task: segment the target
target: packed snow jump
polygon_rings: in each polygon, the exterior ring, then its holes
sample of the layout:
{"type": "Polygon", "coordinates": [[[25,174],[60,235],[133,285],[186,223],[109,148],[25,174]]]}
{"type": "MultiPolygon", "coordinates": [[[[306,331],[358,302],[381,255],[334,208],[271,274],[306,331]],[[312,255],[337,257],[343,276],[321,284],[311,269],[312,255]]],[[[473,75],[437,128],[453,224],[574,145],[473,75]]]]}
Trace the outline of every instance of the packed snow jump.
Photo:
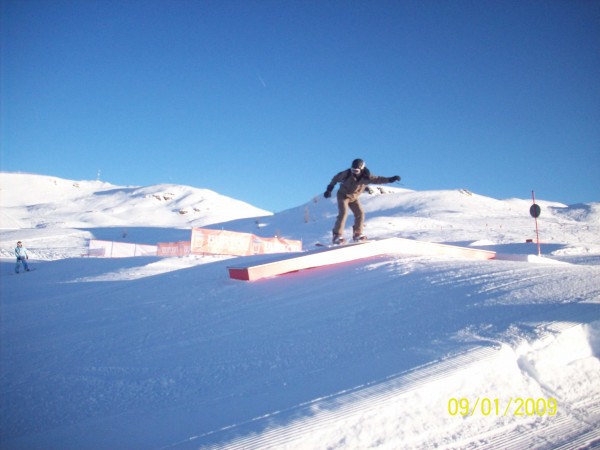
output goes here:
{"type": "Polygon", "coordinates": [[[376,241],[369,241],[362,243],[335,246],[331,248],[313,250],[305,253],[282,257],[262,263],[227,267],[231,278],[246,281],[251,281],[306,269],[353,261],[388,254],[423,255],[441,255],[469,259],[486,260],[495,258],[496,252],[483,250],[398,238],[389,238],[376,241]]]}

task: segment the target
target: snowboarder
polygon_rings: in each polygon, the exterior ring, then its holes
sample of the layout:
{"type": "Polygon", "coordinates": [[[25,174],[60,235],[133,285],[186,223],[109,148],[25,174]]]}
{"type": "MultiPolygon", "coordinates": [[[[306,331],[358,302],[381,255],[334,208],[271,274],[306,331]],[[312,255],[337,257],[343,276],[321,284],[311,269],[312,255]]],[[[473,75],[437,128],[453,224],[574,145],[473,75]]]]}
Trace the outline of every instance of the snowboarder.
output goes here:
{"type": "Polygon", "coordinates": [[[18,275],[20,266],[22,262],[25,271],[30,271],[27,261],[28,259],[28,253],[26,248],[22,246],[22,242],[18,240],[15,250],[16,262],[15,271],[18,275]]]}
{"type": "Polygon", "coordinates": [[[401,180],[400,176],[386,177],[372,175],[362,159],[355,159],[352,163],[351,168],[338,173],[333,177],[324,194],[324,198],[330,198],[333,190],[337,183],[342,183],[337,192],[338,212],[338,216],[332,231],[334,244],[340,244],[345,241],[342,235],[347,215],[347,209],[350,208],[354,215],[353,236],[353,241],[359,241],[367,239],[363,234],[364,214],[359,201],[359,196],[369,184],[385,184],[401,180]]]}

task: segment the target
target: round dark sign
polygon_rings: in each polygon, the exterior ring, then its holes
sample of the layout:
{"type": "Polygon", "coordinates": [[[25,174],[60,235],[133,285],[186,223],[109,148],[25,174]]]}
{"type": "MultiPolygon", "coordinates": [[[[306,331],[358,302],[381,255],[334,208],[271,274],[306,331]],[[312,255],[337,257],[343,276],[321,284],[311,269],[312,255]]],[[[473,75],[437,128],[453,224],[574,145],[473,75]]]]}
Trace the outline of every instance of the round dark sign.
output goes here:
{"type": "Polygon", "coordinates": [[[539,217],[541,213],[541,209],[540,206],[534,203],[531,207],[530,210],[530,215],[535,218],[537,218],[539,217]]]}

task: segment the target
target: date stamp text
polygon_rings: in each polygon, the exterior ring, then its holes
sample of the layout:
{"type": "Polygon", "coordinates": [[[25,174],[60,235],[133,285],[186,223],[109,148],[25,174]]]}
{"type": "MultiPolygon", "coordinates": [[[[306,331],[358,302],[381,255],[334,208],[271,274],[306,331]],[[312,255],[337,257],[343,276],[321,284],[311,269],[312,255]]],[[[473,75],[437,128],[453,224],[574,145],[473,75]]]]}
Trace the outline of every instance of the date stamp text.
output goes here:
{"type": "Polygon", "coordinates": [[[473,416],[477,415],[490,416],[555,416],[558,411],[558,401],[554,398],[531,398],[511,397],[506,400],[502,400],[498,398],[478,397],[474,399],[469,399],[464,398],[450,398],[448,401],[448,413],[452,416],[473,416]]]}

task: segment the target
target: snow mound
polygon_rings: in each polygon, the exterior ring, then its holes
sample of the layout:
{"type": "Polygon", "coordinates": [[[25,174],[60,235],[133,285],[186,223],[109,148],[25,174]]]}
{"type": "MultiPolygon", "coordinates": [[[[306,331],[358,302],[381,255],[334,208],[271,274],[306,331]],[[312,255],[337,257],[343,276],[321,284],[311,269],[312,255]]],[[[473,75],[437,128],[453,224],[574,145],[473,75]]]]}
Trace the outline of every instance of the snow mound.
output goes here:
{"type": "Polygon", "coordinates": [[[2,228],[74,228],[120,226],[158,226],[181,227],[203,226],[245,217],[254,217],[272,214],[248,204],[219,194],[210,190],[177,185],[164,184],[145,187],[121,187],[98,181],[73,181],[47,176],[12,173],[0,173],[0,190],[2,201],[2,228]]]}

